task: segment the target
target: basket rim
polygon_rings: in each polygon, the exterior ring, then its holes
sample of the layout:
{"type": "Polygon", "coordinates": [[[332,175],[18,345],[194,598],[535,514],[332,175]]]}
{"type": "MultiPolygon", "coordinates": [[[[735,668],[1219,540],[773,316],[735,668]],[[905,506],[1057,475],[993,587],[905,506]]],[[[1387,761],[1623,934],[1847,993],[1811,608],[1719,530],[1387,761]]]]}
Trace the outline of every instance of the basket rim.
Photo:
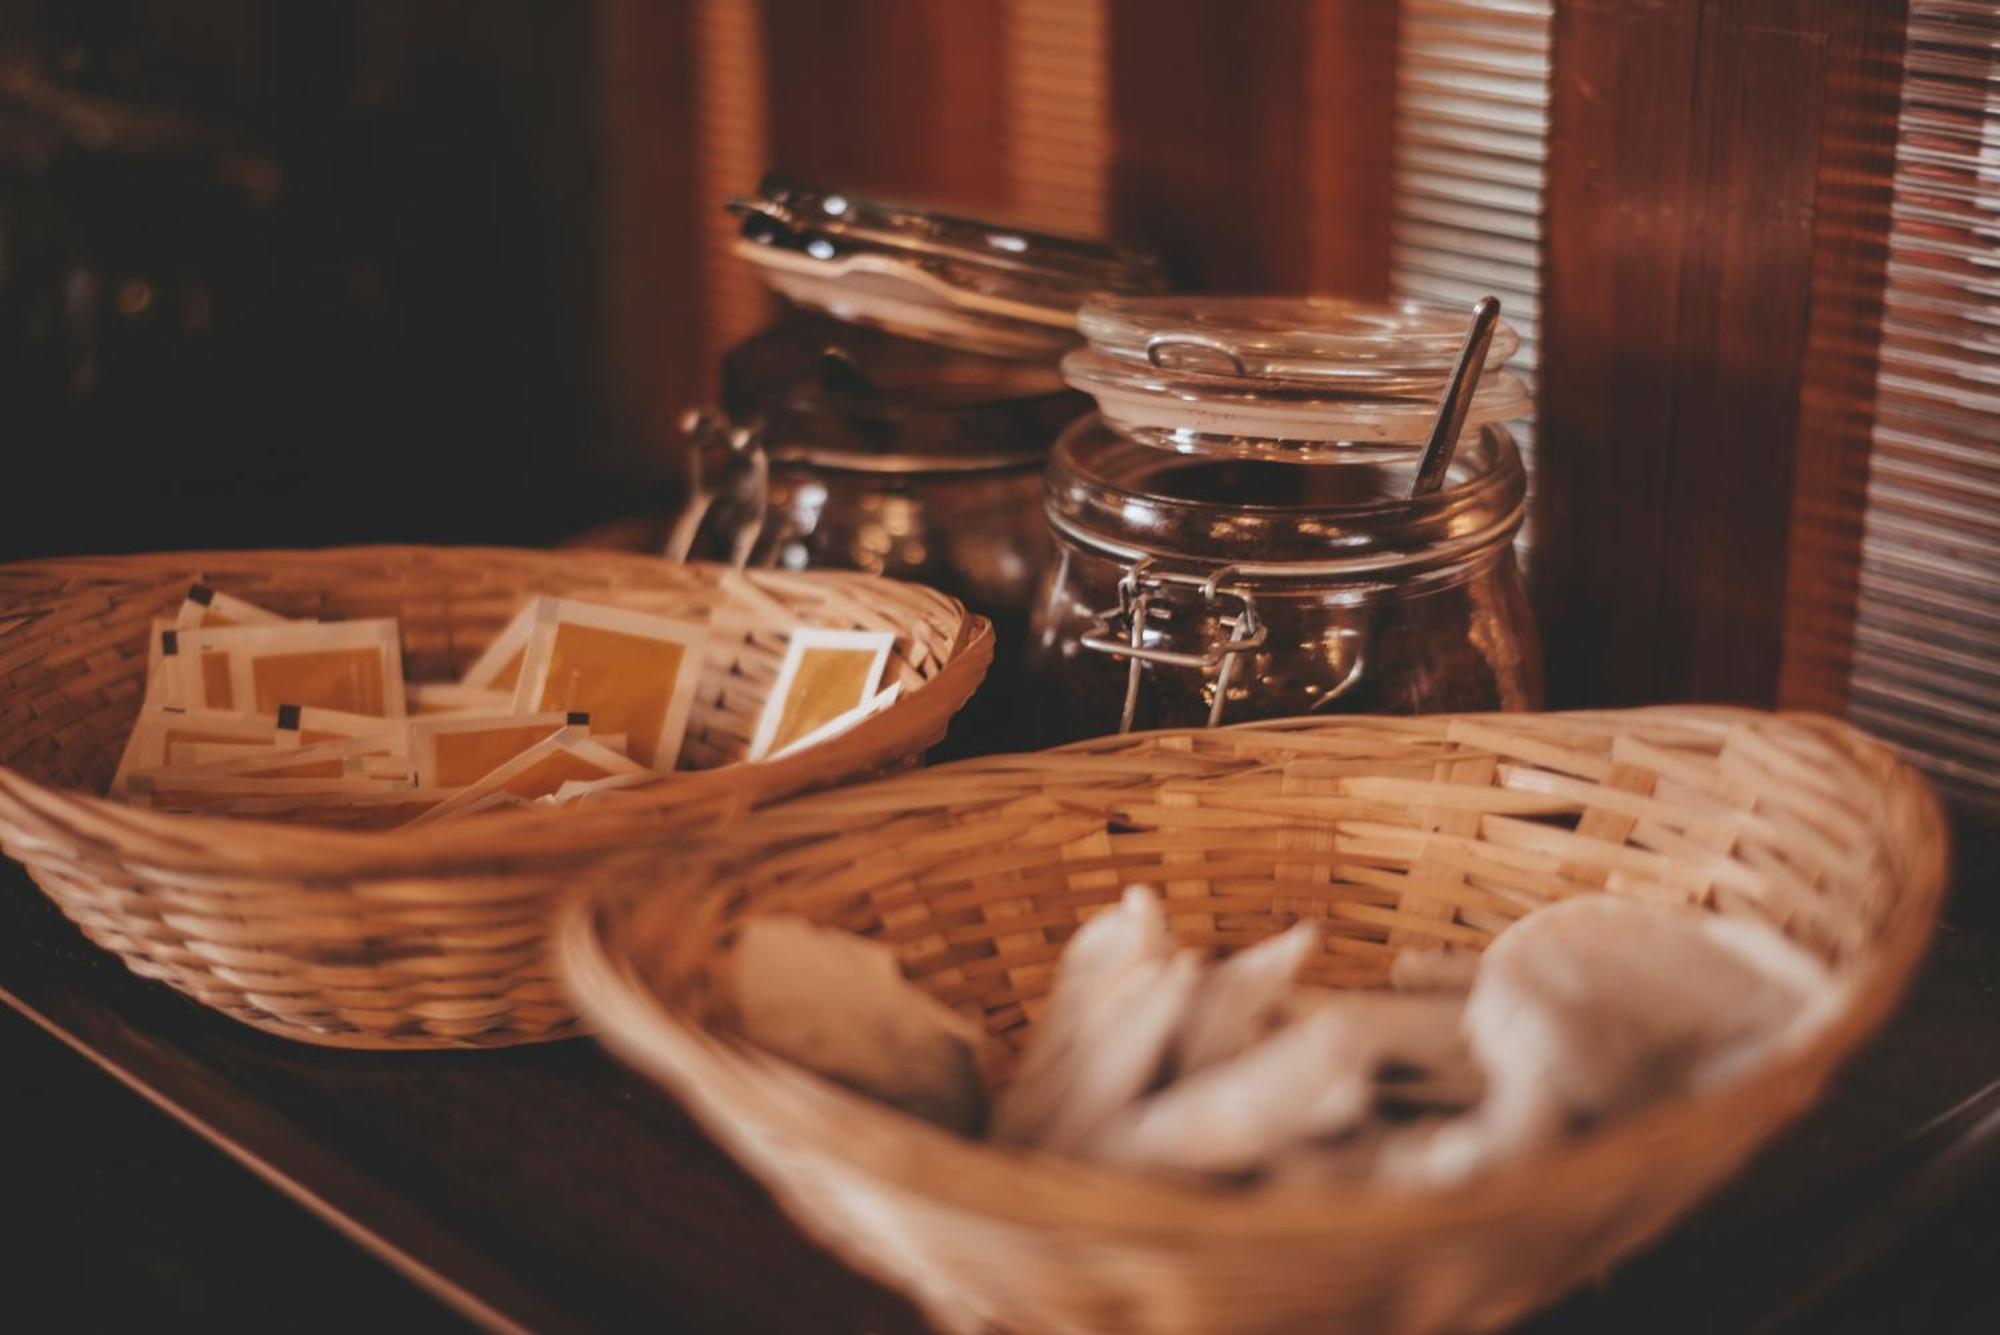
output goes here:
{"type": "Polygon", "coordinates": [[[845,733],[786,757],[734,762],[714,769],[661,772],[658,781],[614,791],[583,808],[499,810],[474,821],[440,823],[415,829],[357,830],[256,819],[145,810],[99,794],[42,782],[11,766],[0,764],[0,795],[54,822],[80,811],[118,843],[121,858],[136,868],[276,877],[319,874],[353,875],[384,867],[404,872],[475,871],[482,866],[518,866],[523,858],[558,861],[604,853],[604,841],[670,809],[790,790],[796,783],[853,772],[842,756],[860,763],[901,734],[904,720],[941,709],[946,720],[977,686],[994,656],[992,623],[936,589],[854,570],[744,571],[706,562],[677,563],[636,553],[575,549],[373,544],[337,547],[195,550],[46,558],[0,564],[0,624],[8,618],[7,578],[42,574],[124,579],[147,567],[268,565],[273,562],[337,565],[375,557],[476,561],[485,558],[631,567],[635,572],[692,567],[712,575],[719,585],[733,578],[764,586],[867,584],[932,607],[957,623],[936,673],[845,733]],[[950,699],[966,676],[972,679],[958,700],[950,699]]]}
{"type": "MultiPolygon", "coordinates": [[[[1809,1103],[1905,996],[1935,928],[1950,865],[1942,807],[1928,784],[1881,743],[1843,721],[1812,713],[1775,713],[1733,706],[1665,706],[1522,716],[1581,721],[1646,718],[1712,724],[1748,720],[1838,734],[1862,757],[1885,764],[1885,786],[1927,836],[1921,859],[1909,872],[1896,922],[1849,984],[1847,1001],[1811,1041],[1716,1089],[1665,1100],[1576,1139],[1541,1147],[1453,1187],[1411,1190],[1374,1182],[1328,1184],[1315,1190],[1228,1191],[1111,1168],[1032,1149],[964,1139],[781,1060],[736,1037],[684,1019],[638,979],[605,937],[610,913],[637,890],[607,878],[571,899],[558,914],[553,947],[566,992],[600,1041],[668,1087],[713,1136],[736,1150],[730,1122],[744,1117],[740,1101],[766,1081],[781,1081],[800,1106],[759,1122],[758,1130],[866,1182],[867,1188],[1014,1227],[1184,1240],[1192,1230],[1250,1240],[1335,1232],[1379,1235],[1384,1228],[1468,1227],[1511,1221],[1557,1200],[1587,1201],[1636,1176],[1626,1167],[1714,1143],[1720,1126],[1750,1154],[1809,1103]],[[737,1103],[711,1102],[726,1091],[737,1103]]],[[[1188,729],[1095,739],[1042,752],[977,758],[929,768],[921,775],[929,784],[1133,743],[1135,736],[1161,752],[1209,730],[1188,729]]],[[[758,812],[676,860],[689,868],[725,844],[740,848],[818,798],[809,794],[758,812]]],[[[1261,721],[1221,731],[1307,731],[1404,721],[1370,715],[1261,721]]],[[[912,776],[895,776],[842,790],[892,790],[912,776]]],[[[1419,724],[1496,715],[1427,715],[1419,724]]],[[[751,1170],[771,1186],[761,1164],[751,1170]]]]}

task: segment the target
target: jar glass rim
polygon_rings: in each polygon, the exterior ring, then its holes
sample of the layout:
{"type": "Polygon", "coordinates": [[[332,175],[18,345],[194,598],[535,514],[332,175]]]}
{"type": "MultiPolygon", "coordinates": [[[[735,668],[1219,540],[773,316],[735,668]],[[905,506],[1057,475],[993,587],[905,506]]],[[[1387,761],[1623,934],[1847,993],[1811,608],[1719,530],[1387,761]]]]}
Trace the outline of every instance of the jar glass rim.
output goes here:
{"type": "MultiPolygon", "coordinates": [[[[1077,327],[1096,352],[1120,361],[1252,382],[1331,383],[1363,391],[1373,382],[1442,381],[1448,376],[1466,336],[1470,312],[1454,306],[1413,299],[1376,303],[1335,296],[1125,295],[1106,294],[1086,302],[1077,314],[1077,327]]],[[[1504,320],[1496,322],[1488,352],[1488,364],[1498,367],[1519,350],[1519,333],[1504,320]]]]}
{"type": "Polygon", "coordinates": [[[1272,568],[1385,570],[1412,566],[1504,545],[1524,519],[1525,477],[1513,436],[1499,423],[1468,431],[1443,489],[1417,498],[1407,493],[1414,467],[1327,469],[1308,464],[1192,457],[1163,453],[1121,436],[1094,413],[1071,426],[1054,444],[1046,491],[1047,515],[1058,532],[1104,549],[1221,564],[1258,563],[1272,568]],[[1240,494],[1218,495],[1213,483],[1230,471],[1288,494],[1300,486],[1360,492],[1358,500],[1255,502],[1240,494]],[[1179,494],[1159,482],[1177,472],[1202,486],[1203,496],[1179,494]]]}

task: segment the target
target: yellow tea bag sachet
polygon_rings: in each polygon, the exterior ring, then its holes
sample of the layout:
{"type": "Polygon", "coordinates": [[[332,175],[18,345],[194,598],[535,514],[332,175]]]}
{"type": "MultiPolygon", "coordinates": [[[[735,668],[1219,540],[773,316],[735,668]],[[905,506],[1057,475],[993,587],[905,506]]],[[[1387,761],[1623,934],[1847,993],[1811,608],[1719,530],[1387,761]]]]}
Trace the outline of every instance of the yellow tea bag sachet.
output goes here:
{"type": "Polygon", "coordinates": [[[418,717],[410,721],[411,756],[418,785],[427,787],[462,787],[478,782],[526,750],[567,727],[588,728],[591,716],[581,711],[520,714],[505,712],[418,717]]]}
{"type": "Polygon", "coordinates": [[[387,753],[380,738],[363,736],[294,747],[273,746],[256,752],[220,758],[201,765],[153,774],[171,773],[179,777],[228,777],[282,779],[322,779],[385,778],[410,783],[410,763],[404,755],[387,753]]]}
{"type": "Polygon", "coordinates": [[[895,639],[892,632],[865,632],[801,628],[793,631],[779,672],[752,737],[747,758],[760,759],[787,748],[869,702],[895,639]]]}
{"type": "Polygon", "coordinates": [[[638,763],[662,771],[675,766],[697,688],[706,633],[703,628],[646,614],[545,597],[532,605],[533,621],[514,702],[515,711],[526,713],[579,710],[588,712],[595,728],[626,735],[629,754],[638,763]]]}
{"type": "Polygon", "coordinates": [[[330,623],[297,623],[193,629],[178,632],[183,692],[203,707],[274,713],[287,704],[399,719],[405,712],[400,648],[395,620],[383,618],[330,623]]]}
{"type": "Polygon", "coordinates": [[[506,689],[488,689],[468,686],[458,683],[407,683],[406,699],[410,713],[414,715],[477,712],[506,712],[513,708],[513,683],[511,679],[506,689]]]}
{"type": "Polygon", "coordinates": [[[409,824],[415,826],[460,815],[493,792],[504,791],[529,801],[560,790],[567,782],[600,780],[623,775],[651,775],[649,771],[629,758],[592,741],[581,726],[567,726],[524,751],[409,824]]]}
{"type": "Polygon", "coordinates": [[[777,759],[800,752],[844,733],[885,710],[900,697],[901,682],[897,682],[876,693],[862,704],[840,715],[801,737],[771,752],[768,758],[777,759]]]}
{"type": "Polygon", "coordinates": [[[177,629],[290,623],[291,619],[273,613],[237,597],[217,591],[202,583],[194,583],[185,596],[174,623],[177,629]]]}
{"type": "Polygon", "coordinates": [[[192,743],[271,744],[277,731],[274,718],[218,711],[189,711],[174,707],[146,705],[140,711],[109,789],[112,796],[126,793],[130,776],[136,772],[164,769],[172,763],[172,752],[178,746],[192,743]]]}
{"type": "Polygon", "coordinates": [[[518,685],[529,641],[542,604],[555,601],[546,597],[537,597],[529,600],[501,630],[476,660],[462,675],[457,685],[468,690],[506,692],[511,698],[518,685]]]}

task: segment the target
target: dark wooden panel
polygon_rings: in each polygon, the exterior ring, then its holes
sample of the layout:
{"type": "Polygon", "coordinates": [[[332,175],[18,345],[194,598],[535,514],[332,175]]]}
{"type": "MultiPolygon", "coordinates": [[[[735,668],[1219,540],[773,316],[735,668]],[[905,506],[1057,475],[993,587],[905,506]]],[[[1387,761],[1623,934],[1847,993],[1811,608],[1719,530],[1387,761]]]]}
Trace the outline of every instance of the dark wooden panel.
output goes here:
{"type": "Polygon", "coordinates": [[[1313,0],[1307,15],[1307,67],[1304,92],[1305,154],[1300,202],[1306,210],[1308,260],[1305,286],[1312,290],[1382,301],[1390,297],[1391,235],[1395,137],[1392,130],[1395,105],[1399,6],[1366,0],[1313,0]]]}
{"type": "Polygon", "coordinates": [[[1650,700],[1655,688],[1661,567],[1668,555],[1664,509],[1671,455],[1683,251],[1686,228],[1698,19],[1694,4],[1678,1],[1637,10],[1615,0],[1581,0],[1557,7],[1552,33],[1552,80],[1538,468],[1540,506],[1535,541],[1536,603],[1545,628],[1550,703],[1629,703],[1650,700]]]}
{"type": "Polygon", "coordinates": [[[1315,287],[1386,296],[1395,27],[1392,6],[1345,0],[1293,0],[1245,6],[1201,0],[1111,0],[1114,231],[1157,249],[1182,284],[1226,290],[1297,291],[1315,287]]]}
{"type": "Polygon", "coordinates": [[[1825,505],[1831,456],[1851,475],[1856,461],[1827,436],[1824,403],[1802,418],[1801,393],[1811,348],[1813,384],[1857,383],[1855,367],[1833,368],[1833,344],[1866,320],[1868,238],[1849,235],[1842,199],[1820,200],[1821,179],[1840,180],[1880,144],[1856,151],[1854,120],[1827,111],[1848,106],[1898,28],[1894,15],[1863,0],[1771,0],[1755,4],[1676,0],[1644,8],[1588,1],[1557,7],[1549,202],[1538,592],[1549,646],[1552,705],[1697,698],[1770,705],[1777,697],[1796,509],[1825,505]]]}
{"type": "Polygon", "coordinates": [[[676,423],[683,409],[710,396],[701,374],[702,286],[699,281],[700,224],[693,128],[693,55],[690,0],[604,0],[597,10],[598,111],[601,129],[604,264],[608,435],[627,461],[627,473],[640,478],[667,473],[666,453],[678,439],[676,423]]]}
{"type": "Polygon", "coordinates": [[[1840,712],[1845,708],[1856,605],[1888,244],[1907,4],[1897,0],[1839,5],[1831,18],[1828,71],[1814,223],[1810,331],[1803,369],[1779,697],[1785,707],[1840,712]]]}
{"type": "Polygon", "coordinates": [[[1006,186],[1002,151],[1001,99],[1003,15],[999,0],[936,4],[928,0],[765,0],[765,26],[771,107],[772,164],[782,172],[857,189],[975,209],[1004,206],[1006,186]]]}

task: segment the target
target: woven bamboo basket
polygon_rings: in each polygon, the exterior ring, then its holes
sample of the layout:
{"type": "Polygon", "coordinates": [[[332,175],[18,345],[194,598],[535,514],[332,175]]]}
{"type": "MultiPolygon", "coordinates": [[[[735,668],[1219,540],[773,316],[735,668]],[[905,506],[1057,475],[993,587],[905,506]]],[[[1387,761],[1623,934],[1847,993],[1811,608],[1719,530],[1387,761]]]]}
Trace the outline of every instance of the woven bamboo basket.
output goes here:
{"type": "Polygon", "coordinates": [[[620,867],[566,910],[557,948],[566,984],[609,1046],[675,1093],[826,1246],[913,1296],[947,1330],[1203,1332],[1328,1329],[1356,1332],[1478,1331],[1502,1326],[1609,1268],[1721,1183],[1758,1145],[1815,1099],[1836,1067],[1887,1015],[1919,959],[1938,910],[1947,859],[1939,810],[1924,784],[1882,748],[1830,719],[1664,707],[1617,713],[1307,720],[1105,739],[1051,752],[971,761],[789,801],[751,817],[678,864],[620,867]],[[1443,944],[1478,948],[1538,904],[1579,893],[1645,897],[1780,921],[1849,980],[1851,1001],[1808,1045],[1719,1091],[1658,1106],[1449,1190],[1402,1193],[1385,1187],[1208,1190],[958,1138],[755,1050],[731,1035],[721,974],[733,925],[749,914],[785,911],[894,942],[911,977],[1017,1052],[1035,1019],[1062,945],[1080,921],[1140,882],[1161,886],[1172,929],[1185,944],[1233,950],[1307,917],[1324,923],[1324,947],[1304,973],[1318,985],[1380,987],[1399,948],[1443,944]]]}
{"type": "Polygon", "coordinates": [[[553,977],[547,949],[552,901],[587,865],[621,850],[673,847],[750,807],[785,794],[915,762],[977,686],[992,656],[991,628],[945,595],[854,573],[739,573],[613,554],[392,547],[299,552],[190,553],[0,565],[0,844],[90,937],[132,967],[258,1028],[321,1044],[366,1048],[493,1046],[573,1034],[575,1018],[553,977]],[[316,618],[399,617],[406,674],[414,681],[455,679],[530,594],[558,594],[707,624],[711,630],[683,755],[697,767],[574,809],[501,813],[409,831],[360,831],[150,812],[102,799],[143,695],[150,618],[171,613],[196,578],[285,615],[316,618]],[[898,703],[841,736],[781,760],[739,763],[793,627],[800,625],[897,631],[888,677],[904,683],[898,703]]]}

